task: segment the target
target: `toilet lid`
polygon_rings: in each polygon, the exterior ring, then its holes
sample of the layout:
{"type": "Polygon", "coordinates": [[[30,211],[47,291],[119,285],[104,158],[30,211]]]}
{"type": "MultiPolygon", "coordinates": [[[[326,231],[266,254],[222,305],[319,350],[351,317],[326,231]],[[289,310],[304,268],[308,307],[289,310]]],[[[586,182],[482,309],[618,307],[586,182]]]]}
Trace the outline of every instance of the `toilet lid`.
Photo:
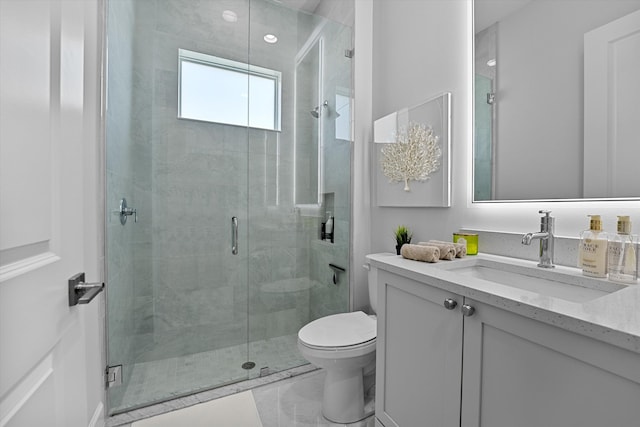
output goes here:
{"type": "Polygon", "coordinates": [[[312,321],[301,329],[298,334],[299,339],[308,345],[320,347],[340,347],[357,345],[371,340],[376,338],[376,319],[370,317],[360,310],[356,312],[342,313],[328,316],[312,321]]]}

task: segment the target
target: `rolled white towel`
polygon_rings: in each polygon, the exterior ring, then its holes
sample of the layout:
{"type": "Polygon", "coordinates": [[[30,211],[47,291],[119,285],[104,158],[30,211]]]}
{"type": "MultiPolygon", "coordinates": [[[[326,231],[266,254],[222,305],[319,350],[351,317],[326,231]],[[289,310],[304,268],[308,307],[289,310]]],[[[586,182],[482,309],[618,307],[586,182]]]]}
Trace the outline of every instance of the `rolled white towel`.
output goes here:
{"type": "Polygon", "coordinates": [[[462,258],[466,256],[467,254],[467,248],[465,243],[455,243],[443,241],[435,240],[430,240],[425,244],[441,244],[452,245],[455,247],[456,253],[456,257],[458,258],[462,258]]]}
{"type": "Polygon", "coordinates": [[[440,251],[438,247],[434,246],[427,246],[411,244],[404,244],[401,249],[401,254],[403,257],[408,259],[426,262],[433,263],[437,262],[440,258],[440,251]]]}
{"type": "Polygon", "coordinates": [[[445,260],[453,260],[456,256],[456,249],[454,245],[449,243],[444,242],[440,243],[435,241],[429,241],[427,242],[419,242],[418,245],[423,246],[433,246],[438,248],[440,252],[440,259],[445,260]]]}

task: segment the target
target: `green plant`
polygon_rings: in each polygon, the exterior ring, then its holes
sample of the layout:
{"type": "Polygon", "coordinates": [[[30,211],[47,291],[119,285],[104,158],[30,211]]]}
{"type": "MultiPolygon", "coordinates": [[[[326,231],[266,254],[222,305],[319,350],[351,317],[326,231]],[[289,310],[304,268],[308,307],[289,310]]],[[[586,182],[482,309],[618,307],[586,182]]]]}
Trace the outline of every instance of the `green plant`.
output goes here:
{"type": "Polygon", "coordinates": [[[410,243],[411,241],[412,235],[408,228],[403,225],[399,225],[395,231],[395,237],[397,245],[398,246],[402,246],[403,244],[410,243]]]}

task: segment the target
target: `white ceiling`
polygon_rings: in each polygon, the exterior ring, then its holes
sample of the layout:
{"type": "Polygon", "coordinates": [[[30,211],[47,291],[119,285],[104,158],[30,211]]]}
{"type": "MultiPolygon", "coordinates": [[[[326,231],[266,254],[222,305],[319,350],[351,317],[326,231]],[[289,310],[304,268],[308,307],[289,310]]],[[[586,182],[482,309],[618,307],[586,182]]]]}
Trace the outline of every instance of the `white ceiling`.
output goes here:
{"type": "Polygon", "coordinates": [[[474,5],[474,31],[477,33],[483,30],[510,14],[534,0],[475,0],[474,5]]]}

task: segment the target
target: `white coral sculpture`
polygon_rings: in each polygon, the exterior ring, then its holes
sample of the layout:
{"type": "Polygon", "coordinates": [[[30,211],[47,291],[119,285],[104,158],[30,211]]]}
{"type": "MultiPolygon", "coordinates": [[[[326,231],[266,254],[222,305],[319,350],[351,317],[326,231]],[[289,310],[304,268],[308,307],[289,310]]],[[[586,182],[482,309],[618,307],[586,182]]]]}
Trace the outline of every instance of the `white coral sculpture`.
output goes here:
{"type": "Polygon", "coordinates": [[[438,143],[439,137],[434,134],[432,128],[418,123],[410,122],[407,131],[399,134],[396,138],[397,142],[387,145],[381,149],[382,156],[381,163],[383,174],[392,182],[405,182],[404,191],[410,191],[409,180],[424,181],[428,180],[431,173],[438,170],[442,153],[438,143]]]}

